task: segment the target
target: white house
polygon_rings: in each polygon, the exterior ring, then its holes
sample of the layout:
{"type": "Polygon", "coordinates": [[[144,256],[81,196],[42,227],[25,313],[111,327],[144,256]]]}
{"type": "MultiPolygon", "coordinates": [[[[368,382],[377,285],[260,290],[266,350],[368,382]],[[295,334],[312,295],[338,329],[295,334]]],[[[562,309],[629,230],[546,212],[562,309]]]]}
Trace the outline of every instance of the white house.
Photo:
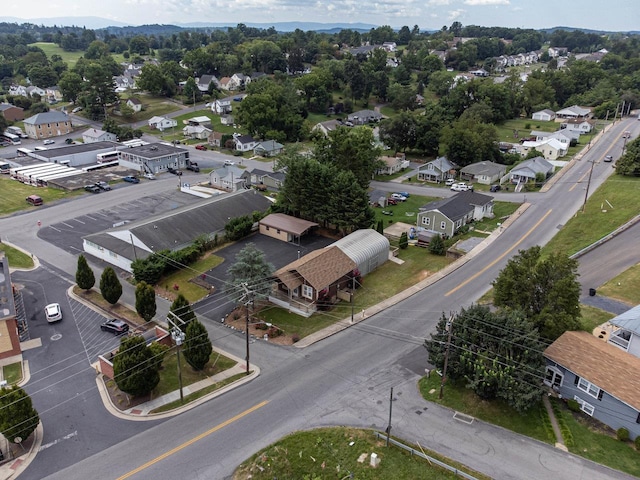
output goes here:
{"type": "Polygon", "coordinates": [[[127,100],[126,104],[132,108],[135,114],[142,110],[142,102],[138,99],[134,97],[132,97],[127,100]]]}
{"type": "Polygon", "coordinates": [[[98,129],[92,128],[85,131],[82,135],[83,143],[87,144],[88,143],[102,142],[104,141],[117,142],[117,136],[113,133],[108,132],[98,129]]]}
{"type": "Polygon", "coordinates": [[[590,108],[581,107],[577,105],[572,106],[556,111],[556,119],[578,119],[585,120],[591,118],[592,112],[590,108]]]}
{"type": "Polygon", "coordinates": [[[212,132],[212,130],[202,125],[186,125],[182,130],[184,136],[193,139],[207,139],[212,132]]]}
{"type": "Polygon", "coordinates": [[[243,152],[250,151],[256,147],[258,143],[252,136],[248,135],[235,135],[234,139],[236,147],[236,150],[243,152]]]}
{"type": "Polygon", "coordinates": [[[557,114],[553,111],[549,109],[545,109],[540,111],[535,112],[531,115],[533,120],[544,121],[551,121],[555,119],[557,114]]]}
{"type": "Polygon", "coordinates": [[[554,168],[552,164],[540,156],[526,160],[517,165],[509,172],[510,182],[513,183],[525,183],[529,181],[535,181],[537,175],[539,174],[543,175],[546,180],[553,172],[554,168]]]}
{"type": "Polygon", "coordinates": [[[588,121],[584,119],[569,119],[565,121],[561,124],[561,129],[565,129],[571,132],[577,132],[580,134],[584,134],[589,133],[593,130],[593,125],[588,121]]]}
{"type": "Polygon", "coordinates": [[[166,129],[173,128],[177,126],[177,121],[174,119],[162,116],[154,116],[148,120],[148,125],[151,129],[155,129],[160,131],[164,131],[166,129]]]}
{"type": "Polygon", "coordinates": [[[546,160],[555,160],[566,155],[567,154],[568,144],[560,142],[560,141],[554,138],[548,138],[541,141],[526,141],[522,143],[522,149],[520,153],[524,157],[528,152],[534,149],[541,153],[546,160]]]}

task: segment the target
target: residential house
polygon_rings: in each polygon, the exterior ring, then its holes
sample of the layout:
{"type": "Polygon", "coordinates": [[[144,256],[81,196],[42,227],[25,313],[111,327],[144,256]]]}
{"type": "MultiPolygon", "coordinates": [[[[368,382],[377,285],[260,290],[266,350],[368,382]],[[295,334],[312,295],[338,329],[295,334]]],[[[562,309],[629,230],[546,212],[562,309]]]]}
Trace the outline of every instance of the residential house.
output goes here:
{"type": "Polygon", "coordinates": [[[549,57],[554,58],[556,58],[560,56],[567,56],[568,51],[568,47],[549,47],[548,50],[549,57]]]}
{"type": "Polygon", "coordinates": [[[204,93],[209,91],[210,84],[213,83],[216,88],[219,80],[213,75],[203,75],[196,80],[197,87],[199,91],[204,93]]]}
{"type": "Polygon", "coordinates": [[[448,198],[432,202],[420,208],[420,210],[417,215],[417,226],[425,230],[430,231],[448,237],[453,236],[458,229],[475,220],[478,221],[484,218],[493,218],[493,197],[486,195],[469,191],[465,191],[448,198]]]}
{"type": "Polygon", "coordinates": [[[58,86],[52,86],[45,89],[45,96],[43,100],[50,104],[55,104],[63,100],[63,95],[58,86]]]}
{"type": "Polygon", "coordinates": [[[182,130],[184,136],[191,139],[198,139],[202,140],[207,139],[212,132],[212,130],[202,125],[186,125],[182,130]]]}
{"type": "Polygon", "coordinates": [[[419,167],[417,177],[419,181],[423,181],[437,183],[445,182],[448,178],[455,178],[456,174],[456,165],[449,161],[444,157],[439,157],[419,167]]]}
{"type": "Polygon", "coordinates": [[[266,157],[271,157],[279,155],[283,150],[284,146],[274,140],[269,140],[258,143],[253,150],[255,155],[266,157]]]}
{"type": "Polygon", "coordinates": [[[394,156],[384,156],[380,157],[381,162],[384,163],[382,167],[376,170],[376,174],[381,175],[391,175],[409,167],[409,162],[406,158],[405,153],[399,153],[394,156]]]}
{"type": "Polygon", "coordinates": [[[117,142],[117,138],[116,134],[98,129],[91,128],[82,133],[83,144],[84,143],[86,144],[106,141],[111,142],[117,142]]]}
{"type": "Polygon", "coordinates": [[[233,116],[228,114],[222,114],[220,118],[221,125],[229,126],[230,125],[234,125],[235,121],[233,116]]]}
{"type": "Polygon", "coordinates": [[[28,95],[26,86],[13,84],[9,88],[9,95],[16,96],[20,96],[27,97],[28,95]]]}
{"type": "Polygon", "coordinates": [[[143,105],[141,101],[137,98],[133,97],[130,97],[126,102],[127,105],[133,109],[134,113],[137,113],[141,111],[143,105]]]}
{"type": "Polygon", "coordinates": [[[463,179],[476,182],[480,184],[489,185],[498,182],[506,172],[506,166],[501,164],[496,163],[489,161],[482,161],[463,167],[460,171],[462,180],[463,179]]]}
{"type": "Polygon", "coordinates": [[[376,122],[380,121],[383,117],[381,113],[371,110],[361,110],[348,115],[348,121],[352,122],[355,125],[363,125],[369,123],[376,122]]]}
{"type": "Polygon", "coordinates": [[[640,435],[640,358],[630,354],[584,331],[566,331],[543,352],[546,361],[546,367],[544,383],[562,398],[575,400],[583,413],[594,418],[615,430],[622,428],[628,429],[631,440],[640,435]]]}
{"type": "Polygon", "coordinates": [[[566,155],[567,154],[568,144],[554,138],[548,138],[542,141],[526,141],[522,143],[522,149],[520,153],[522,156],[526,156],[528,152],[534,149],[542,154],[543,157],[548,160],[556,160],[566,155]]]}
{"type": "Polygon", "coordinates": [[[396,42],[383,42],[382,47],[384,49],[388,52],[395,52],[397,48],[397,46],[396,42]]]}
{"type": "Polygon", "coordinates": [[[589,120],[592,116],[592,112],[590,108],[582,107],[575,105],[556,111],[556,121],[562,121],[566,119],[589,120]]]}
{"type": "Polygon", "coordinates": [[[26,91],[27,95],[25,96],[31,97],[38,96],[40,97],[42,101],[46,101],[46,91],[43,89],[39,87],[35,86],[28,86],[30,87],[26,87],[26,91]]]}
{"type": "Polygon", "coordinates": [[[172,118],[161,116],[152,116],[148,121],[148,126],[153,130],[158,130],[162,132],[166,129],[175,128],[178,124],[176,120],[172,118]]]}
{"type": "Polygon", "coordinates": [[[241,73],[236,73],[231,76],[228,86],[229,86],[229,90],[243,90],[251,81],[251,77],[248,76],[241,73]]]}
{"type": "Polygon", "coordinates": [[[281,188],[284,183],[286,175],[283,171],[271,172],[255,168],[253,169],[244,171],[242,176],[247,186],[261,186],[273,190],[277,190],[281,188]]]}
{"type": "Polygon", "coordinates": [[[579,140],[580,134],[576,132],[570,131],[566,129],[563,129],[552,132],[547,132],[531,130],[530,135],[531,137],[535,137],[535,141],[539,142],[544,141],[550,139],[555,139],[569,147],[572,141],[576,140],[576,144],[579,140]]]}
{"type": "Polygon", "coordinates": [[[367,57],[371,56],[372,52],[377,49],[382,48],[382,45],[371,45],[367,44],[361,46],[349,48],[348,50],[350,54],[354,56],[363,55],[367,57]]]}
{"type": "Polygon", "coordinates": [[[482,78],[487,77],[489,76],[489,72],[482,68],[478,69],[469,71],[469,73],[475,77],[479,77],[482,78]]]}
{"type": "Polygon", "coordinates": [[[227,90],[227,91],[231,90],[230,85],[231,87],[231,78],[227,76],[226,76],[219,79],[219,83],[218,84],[220,89],[223,90],[227,90]]]}
{"type": "Polygon", "coordinates": [[[210,177],[210,183],[212,187],[234,192],[240,190],[245,189],[245,180],[243,176],[244,170],[232,165],[225,165],[211,170],[210,177]]]}
{"type": "Polygon", "coordinates": [[[580,134],[584,134],[589,133],[593,130],[593,125],[591,121],[575,118],[577,119],[568,119],[562,122],[561,129],[565,129],[571,132],[576,132],[580,134]]]}
{"type": "Polygon", "coordinates": [[[196,117],[192,117],[187,120],[187,124],[190,126],[198,126],[211,127],[211,119],[207,116],[198,116],[196,117]]]}
{"type": "Polygon", "coordinates": [[[546,180],[553,172],[554,166],[542,157],[538,156],[524,161],[515,166],[509,173],[509,180],[513,183],[519,183],[536,182],[536,175],[542,175],[546,180]]]}
{"type": "Polygon", "coordinates": [[[125,74],[113,77],[113,81],[115,86],[115,92],[122,93],[134,88],[135,88],[135,78],[129,73],[125,73],[125,74]]]}
{"type": "Polygon", "coordinates": [[[344,127],[343,123],[338,120],[334,119],[330,120],[316,124],[312,129],[313,132],[318,131],[322,132],[324,135],[328,135],[332,131],[340,127],[344,127]]]}
{"type": "Polygon", "coordinates": [[[207,142],[210,145],[216,147],[222,147],[221,142],[224,134],[221,132],[216,131],[212,131],[209,135],[207,142]]]}
{"type": "Polygon", "coordinates": [[[7,121],[11,122],[15,122],[24,120],[24,109],[20,107],[17,107],[11,104],[7,103],[0,103],[0,113],[7,121]]]}
{"type": "Polygon", "coordinates": [[[621,349],[629,354],[640,358],[640,305],[639,305],[611,319],[608,323],[612,326],[613,330],[608,337],[608,342],[613,345],[621,349]]]}
{"type": "Polygon", "coordinates": [[[227,114],[231,112],[234,99],[233,95],[225,98],[215,100],[211,105],[211,111],[219,115],[227,114]]]}
{"type": "Polygon", "coordinates": [[[555,112],[549,109],[545,109],[533,113],[532,115],[532,119],[534,120],[541,121],[550,121],[555,120],[556,116],[555,112]]]}
{"type": "Polygon", "coordinates": [[[242,135],[236,134],[234,135],[235,149],[238,151],[245,152],[253,150],[256,146],[258,142],[249,135],[242,135]]]}
{"type": "Polygon", "coordinates": [[[66,114],[59,111],[52,110],[52,111],[37,114],[24,120],[24,129],[29,138],[36,139],[43,139],[58,136],[66,135],[72,132],[72,124],[71,120],[66,114]]]}

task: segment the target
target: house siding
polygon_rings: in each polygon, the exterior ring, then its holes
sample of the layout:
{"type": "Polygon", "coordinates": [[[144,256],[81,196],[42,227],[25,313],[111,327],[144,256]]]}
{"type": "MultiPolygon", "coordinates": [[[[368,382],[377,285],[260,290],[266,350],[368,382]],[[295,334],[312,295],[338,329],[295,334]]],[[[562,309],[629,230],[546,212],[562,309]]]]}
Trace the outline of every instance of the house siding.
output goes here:
{"type": "Polygon", "coordinates": [[[428,212],[420,212],[418,215],[418,221],[417,225],[426,229],[443,235],[452,236],[455,232],[455,223],[449,219],[443,214],[437,211],[430,211],[428,212]],[[424,218],[429,218],[429,226],[424,223],[424,218]],[[442,222],[445,222],[445,229],[441,228],[442,222]]]}
{"type": "Polygon", "coordinates": [[[264,235],[286,242],[292,241],[291,235],[286,231],[267,226],[267,225],[260,224],[259,228],[259,232],[264,235]]]}

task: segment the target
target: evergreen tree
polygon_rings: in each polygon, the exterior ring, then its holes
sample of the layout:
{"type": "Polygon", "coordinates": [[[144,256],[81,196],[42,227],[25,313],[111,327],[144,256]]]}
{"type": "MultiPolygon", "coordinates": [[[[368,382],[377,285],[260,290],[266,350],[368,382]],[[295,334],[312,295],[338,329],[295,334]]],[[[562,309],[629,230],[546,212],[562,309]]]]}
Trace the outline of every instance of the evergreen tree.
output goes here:
{"type": "Polygon", "coordinates": [[[140,335],[122,338],[120,347],[114,358],[113,364],[114,372],[114,379],[117,385],[120,390],[133,396],[140,396],[151,392],[160,381],[158,363],[154,358],[153,351],[147,347],[145,339],[140,335]]]}
{"type": "Polygon", "coordinates": [[[203,324],[197,320],[193,320],[189,324],[186,330],[186,334],[184,350],[184,356],[188,363],[196,370],[202,370],[209,360],[212,350],[212,345],[206,329],[203,324]]]}
{"type": "Polygon", "coordinates": [[[439,255],[445,255],[446,251],[445,245],[441,235],[435,235],[430,241],[429,246],[429,250],[432,254],[439,255]]]}
{"type": "Polygon", "coordinates": [[[106,267],[102,274],[100,281],[100,290],[103,297],[107,302],[113,305],[117,303],[122,294],[122,286],[115,272],[112,267],[106,267]]]}
{"type": "Polygon", "coordinates": [[[181,322],[176,320],[175,318],[171,318],[171,322],[175,323],[184,333],[190,322],[196,319],[195,313],[193,311],[188,301],[181,292],[174,301],[170,307],[170,311],[180,318],[181,322]]]}
{"type": "Polygon", "coordinates": [[[408,246],[408,237],[406,232],[402,232],[402,233],[399,240],[399,248],[402,249],[406,249],[408,246]]]}
{"type": "Polygon", "coordinates": [[[230,278],[229,283],[229,287],[227,292],[237,303],[245,293],[243,285],[252,292],[255,298],[263,298],[267,296],[271,288],[267,279],[274,270],[273,265],[266,261],[265,254],[261,250],[257,249],[253,243],[249,243],[235,256],[235,263],[229,268],[227,272],[230,278]]]}
{"type": "Polygon", "coordinates": [[[40,420],[37,412],[33,407],[31,399],[25,391],[16,385],[9,388],[4,387],[0,389],[0,432],[10,442],[18,442],[26,440],[37,427],[40,420]]]}
{"type": "Polygon", "coordinates": [[[136,287],[135,295],[136,299],[136,303],[135,305],[137,313],[148,323],[156,314],[156,304],[155,291],[153,287],[145,282],[139,282],[136,287]]]}
{"type": "Polygon", "coordinates": [[[384,234],[384,223],[382,219],[380,219],[377,223],[376,230],[378,233],[383,234],[384,234]]]}
{"type": "Polygon", "coordinates": [[[95,277],[93,272],[91,268],[90,268],[84,255],[80,255],[78,258],[76,276],[76,282],[79,288],[86,290],[90,290],[95,284],[95,277]]]}

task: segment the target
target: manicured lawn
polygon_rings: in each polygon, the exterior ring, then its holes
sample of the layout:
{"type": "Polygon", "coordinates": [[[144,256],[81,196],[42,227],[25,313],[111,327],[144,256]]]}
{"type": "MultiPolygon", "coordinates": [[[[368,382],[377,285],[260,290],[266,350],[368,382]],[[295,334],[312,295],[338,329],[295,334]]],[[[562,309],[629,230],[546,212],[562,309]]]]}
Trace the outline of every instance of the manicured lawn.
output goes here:
{"type": "Polygon", "coordinates": [[[509,406],[504,401],[498,400],[489,402],[481,399],[469,389],[464,388],[464,383],[457,384],[450,381],[445,385],[443,398],[439,399],[439,393],[441,378],[436,372],[432,372],[430,376],[422,378],[419,383],[420,392],[426,400],[445,406],[459,412],[467,414],[479,419],[502,427],[520,434],[548,443],[553,443],[550,433],[543,425],[548,422],[548,416],[541,402],[537,407],[533,408],[525,414],[520,414],[509,406]]]}
{"type": "Polygon", "coordinates": [[[175,295],[182,293],[191,304],[202,298],[210,292],[204,288],[189,281],[200,274],[197,272],[205,272],[216,267],[224,261],[224,258],[214,255],[209,255],[194,263],[187,268],[179,270],[161,279],[158,283],[159,286],[163,286],[168,292],[174,291],[175,295]],[[173,289],[173,285],[178,285],[178,290],[173,289]]]}
{"type": "Polygon", "coordinates": [[[65,63],[67,63],[69,70],[73,69],[79,58],[84,55],[85,51],[77,51],[69,52],[64,50],[60,47],[54,43],[42,42],[38,42],[28,45],[41,48],[50,60],[51,56],[55,54],[60,56],[65,63]]]}
{"type": "Polygon", "coordinates": [[[31,257],[21,251],[14,248],[3,243],[0,243],[0,251],[4,251],[10,267],[15,268],[19,268],[28,269],[33,267],[34,263],[31,257]]]}
{"type": "MultiPolygon", "coordinates": [[[[376,217],[374,224],[377,224],[380,219],[382,219],[384,223],[384,228],[388,227],[392,223],[397,222],[401,222],[415,225],[419,208],[432,201],[437,199],[434,197],[428,197],[412,195],[403,202],[398,201],[396,205],[390,205],[384,208],[376,207],[374,209],[376,217]],[[382,213],[384,211],[393,213],[391,215],[386,215],[382,213]]],[[[397,191],[402,191],[402,187],[399,185],[397,191]]],[[[388,195],[389,196],[395,192],[389,192],[388,195]]]]}
{"type": "Polygon", "coordinates": [[[635,265],[598,288],[598,293],[605,296],[617,299],[635,306],[640,303],[640,265],[635,265]]]}
{"type": "MultiPolygon", "coordinates": [[[[260,479],[344,479],[353,478],[361,480],[422,479],[427,480],[459,478],[452,473],[430,464],[424,460],[392,445],[386,448],[384,440],[377,438],[371,431],[346,427],[333,427],[293,433],[253,455],[239,466],[233,476],[233,480],[260,479]],[[369,460],[358,462],[360,454],[376,452],[381,461],[376,469],[369,467],[369,460]]],[[[416,445],[414,448],[468,473],[480,479],[488,478],[481,474],[416,445]]]]}
{"type": "Polygon", "coordinates": [[[2,193],[2,202],[0,202],[0,217],[19,211],[26,210],[35,210],[39,209],[43,210],[43,223],[46,219],[45,210],[41,207],[34,207],[27,204],[25,198],[30,195],[36,194],[42,197],[45,205],[51,202],[62,199],[74,197],[86,193],[83,191],[69,192],[57,189],[42,187],[33,187],[11,179],[3,175],[0,179],[0,190],[2,193]]]}
{"type": "Polygon", "coordinates": [[[502,202],[498,201],[494,203],[494,219],[485,219],[472,223],[475,230],[490,232],[494,230],[501,224],[520,207],[520,204],[508,202],[502,202]]]}
{"type": "MultiPolygon", "coordinates": [[[[141,93],[137,93],[133,95],[126,94],[120,94],[123,100],[131,96],[134,96],[142,102],[143,106],[143,110],[137,113],[131,118],[126,118],[118,116],[111,116],[117,123],[127,123],[136,122],[149,119],[154,116],[161,116],[176,111],[181,110],[182,106],[165,97],[157,97],[147,94],[141,93]]],[[[176,130],[183,128],[179,124],[176,130]]]]}
{"type": "Polygon", "coordinates": [[[10,386],[11,385],[16,384],[22,380],[22,367],[20,362],[3,366],[3,376],[10,386]]]}
{"type": "Polygon", "coordinates": [[[590,306],[581,304],[580,306],[581,310],[580,329],[592,333],[595,328],[613,318],[615,315],[609,312],[590,306]]]}
{"type": "Polygon", "coordinates": [[[220,116],[214,113],[209,109],[202,110],[199,110],[195,112],[191,111],[173,118],[179,123],[175,130],[181,130],[190,118],[201,116],[207,116],[211,121],[211,127],[214,131],[226,134],[232,134],[237,131],[232,125],[222,125],[220,116]]]}
{"type": "Polygon", "coordinates": [[[512,119],[496,126],[498,133],[499,141],[503,142],[516,143],[523,137],[529,137],[531,131],[534,130],[549,132],[555,131],[559,129],[560,124],[553,121],[547,122],[529,119],[512,119]],[[514,135],[514,130],[518,130],[518,139],[514,135]]]}
{"type": "Polygon", "coordinates": [[[570,255],[575,253],[610,233],[637,215],[637,200],[640,194],[640,178],[619,176],[614,174],[589,198],[584,212],[580,211],[560,230],[544,248],[544,252],[562,252],[570,255]]]}

